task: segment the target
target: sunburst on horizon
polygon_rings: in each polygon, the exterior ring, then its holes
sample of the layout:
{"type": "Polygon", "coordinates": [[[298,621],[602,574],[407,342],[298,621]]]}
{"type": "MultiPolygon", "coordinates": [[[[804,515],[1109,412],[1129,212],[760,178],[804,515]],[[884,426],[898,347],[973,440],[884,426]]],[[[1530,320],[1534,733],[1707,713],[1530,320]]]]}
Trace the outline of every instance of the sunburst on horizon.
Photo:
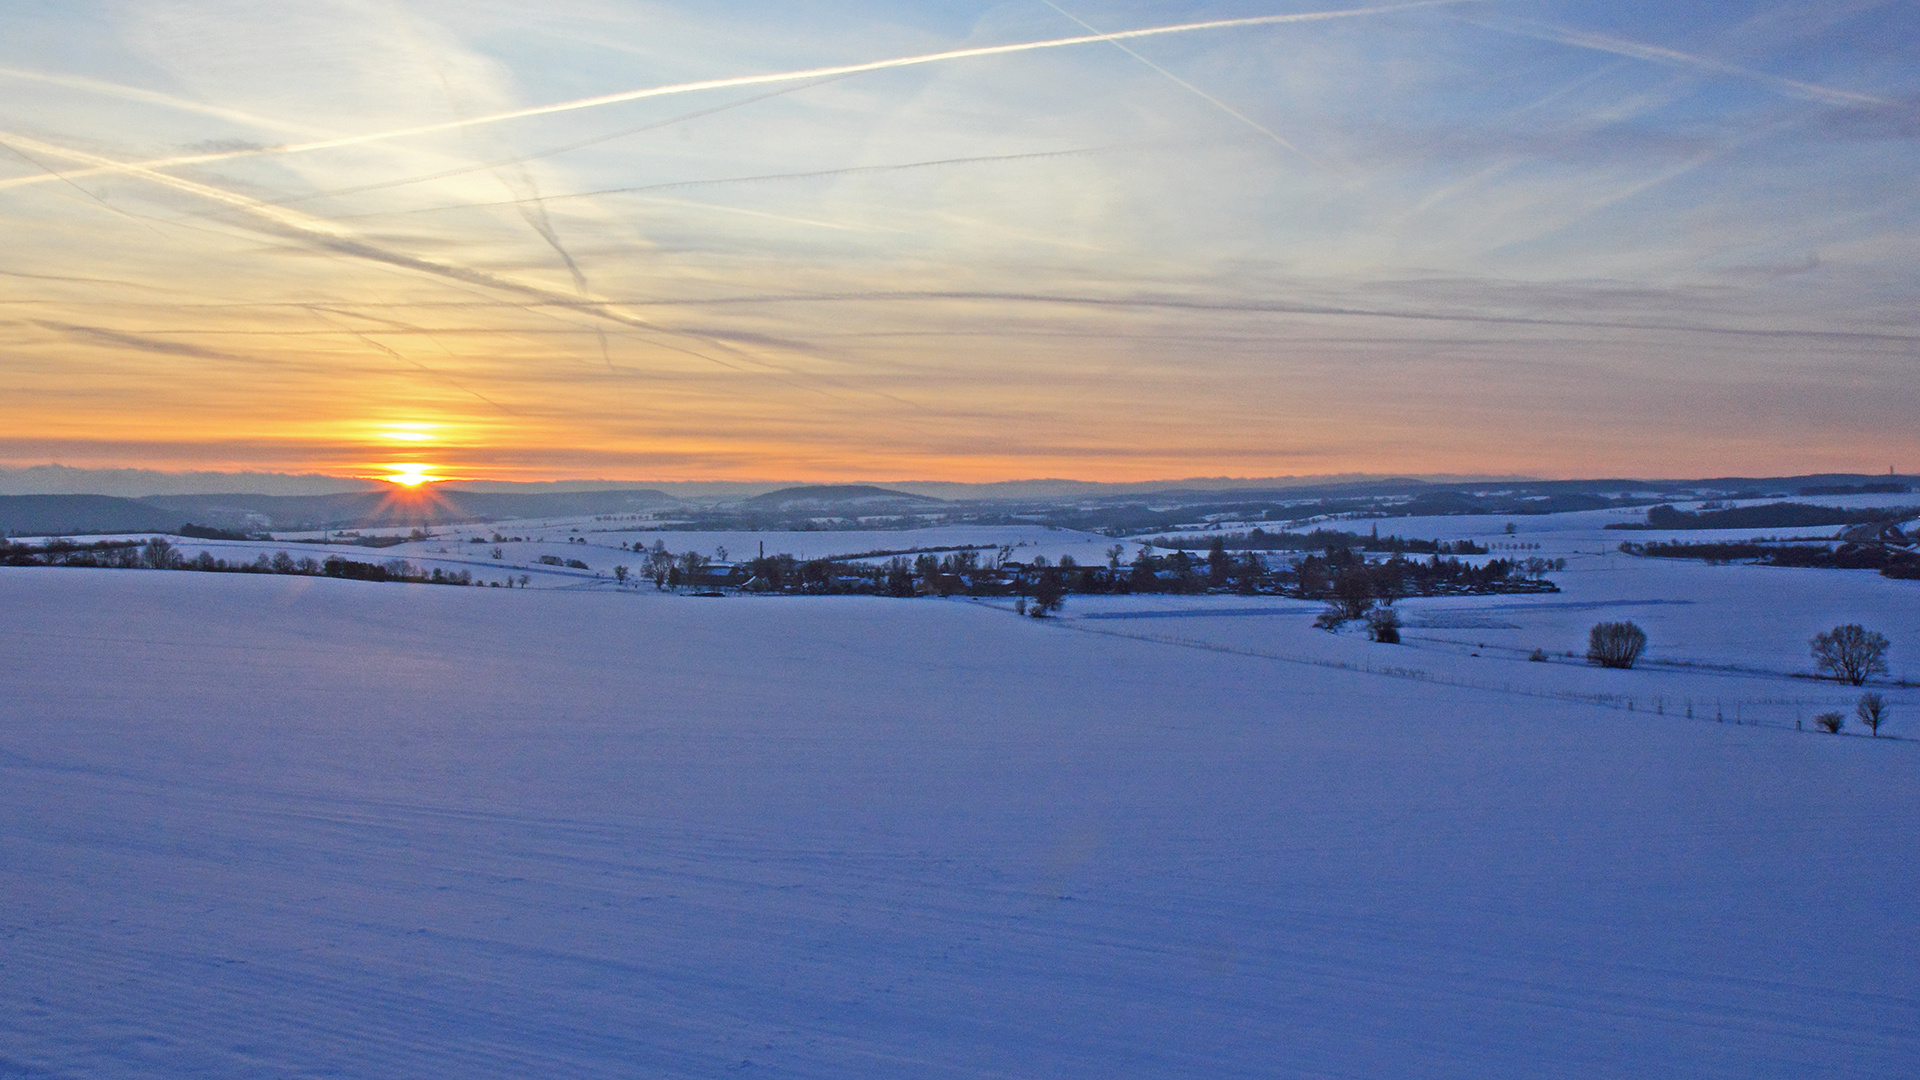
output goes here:
{"type": "Polygon", "coordinates": [[[430,471],[436,467],[425,463],[394,463],[382,467],[394,470],[391,474],[381,478],[387,482],[407,488],[414,488],[440,481],[445,478],[432,475],[430,471]]]}

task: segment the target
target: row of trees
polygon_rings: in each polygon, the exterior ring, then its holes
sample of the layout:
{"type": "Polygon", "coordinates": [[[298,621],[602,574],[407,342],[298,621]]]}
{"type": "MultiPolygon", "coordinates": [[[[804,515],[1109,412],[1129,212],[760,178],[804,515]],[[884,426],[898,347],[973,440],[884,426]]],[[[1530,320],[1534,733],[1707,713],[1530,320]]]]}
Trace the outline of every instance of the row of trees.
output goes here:
{"type": "MultiPolygon", "coordinates": [[[[1827,676],[1859,687],[1869,676],[1888,672],[1885,656],[1890,644],[1885,637],[1858,624],[1845,624],[1813,636],[1808,643],[1818,671],[1827,676]]],[[[1627,621],[1598,623],[1591,629],[1587,659],[1601,667],[1630,669],[1647,646],[1647,634],[1634,623],[1627,621]]],[[[1866,692],[1856,702],[1855,716],[1876,739],[1891,710],[1880,693],[1866,692]]],[[[1816,725],[1831,733],[1839,733],[1847,722],[1840,711],[1828,711],[1815,716],[1816,725]]]]}
{"type": "Polygon", "coordinates": [[[734,567],[709,567],[704,558],[692,552],[674,556],[658,544],[648,552],[642,571],[658,585],[730,585],[755,591],[821,593],[856,592],[903,596],[926,595],[1033,596],[1044,580],[1050,590],[1056,581],[1061,594],[1205,593],[1232,592],[1247,595],[1283,595],[1334,601],[1359,619],[1375,603],[1416,596],[1558,591],[1540,575],[1552,567],[1499,559],[1480,565],[1441,555],[1423,561],[1397,556],[1373,563],[1345,547],[1311,555],[1292,566],[1271,567],[1254,551],[1231,556],[1218,543],[1201,559],[1181,548],[1159,555],[1145,548],[1131,562],[1122,563],[1123,546],[1109,548],[1107,565],[1084,565],[1065,555],[1056,564],[1039,555],[1022,564],[1011,560],[1008,549],[984,559],[978,550],[896,556],[879,565],[838,559],[799,560],[787,554],[761,556],[734,567]]]}
{"type": "Polygon", "coordinates": [[[1307,533],[1284,531],[1270,533],[1258,527],[1246,533],[1226,533],[1203,539],[1191,536],[1175,537],[1158,536],[1143,542],[1152,547],[1167,549],[1210,550],[1221,548],[1230,551],[1321,551],[1336,548],[1346,548],[1370,553],[1434,555],[1472,555],[1488,553],[1489,547],[1468,540],[1444,541],[1379,536],[1377,527],[1368,535],[1342,530],[1317,529],[1307,533]]]}
{"type": "MultiPolygon", "coordinates": [[[[1858,624],[1844,624],[1813,636],[1808,643],[1818,671],[1826,676],[1858,686],[1871,676],[1888,672],[1886,654],[1891,644],[1887,638],[1858,624]]],[[[1587,657],[1590,662],[1604,667],[1626,669],[1632,667],[1647,646],[1645,631],[1630,621],[1600,623],[1591,628],[1587,657]]]]}
{"type": "Polygon", "coordinates": [[[1623,543],[1618,548],[1624,553],[1645,557],[1700,560],[1712,565],[1741,562],[1784,567],[1836,569],[1873,569],[1890,578],[1920,579],[1920,552],[1879,543],[1787,544],[1746,541],[1718,541],[1693,543],[1675,542],[1623,543]]]}
{"type": "MultiPolygon", "coordinates": [[[[1874,692],[1863,693],[1855,707],[1855,717],[1864,725],[1868,727],[1872,736],[1877,738],[1879,729],[1888,720],[1890,711],[1883,696],[1874,692]]],[[[1816,725],[1831,733],[1838,734],[1845,726],[1845,717],[1840,711],[1828,711],[1815,716],[1816,725]]]]}

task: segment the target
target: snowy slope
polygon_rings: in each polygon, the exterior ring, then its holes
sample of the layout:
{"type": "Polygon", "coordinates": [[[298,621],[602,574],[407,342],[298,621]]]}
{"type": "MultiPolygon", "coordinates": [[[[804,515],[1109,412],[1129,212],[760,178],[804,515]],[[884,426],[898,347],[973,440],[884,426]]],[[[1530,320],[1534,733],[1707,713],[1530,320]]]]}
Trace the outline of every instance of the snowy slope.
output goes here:
{"type": "Polygon", "coordinates": [[[762,1075],[804,1077],[1900,1077],[1920,1074],[1920,865],[1909,853],[1920,815],[1920,745],[1697,722],[1090,633],[1099,620],[1049,626],[974,603],[853,598],[703,600],[662,595],[442,588],[239,575],[0,568],[0,1077],[541,1077],[762,1075]]]}

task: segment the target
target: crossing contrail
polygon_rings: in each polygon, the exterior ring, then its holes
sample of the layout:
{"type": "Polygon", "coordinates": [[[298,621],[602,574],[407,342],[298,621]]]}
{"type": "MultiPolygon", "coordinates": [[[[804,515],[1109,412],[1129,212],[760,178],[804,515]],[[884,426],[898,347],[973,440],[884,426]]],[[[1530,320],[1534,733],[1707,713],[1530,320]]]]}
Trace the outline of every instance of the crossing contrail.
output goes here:
{"type": "MultiPolygon", "coordinates": [[[[1117,39],[1113,44],[1121,51],[1235,119],[1259,132],[1278,145],[1316,165],[1320,164],[1294,144],[1277,133],[1236,109],[1224,101],[1154,62],[1117,39]]],[[[1042,0],[1046,5],[1066,18],[1088,30],[1098,33],[1097,28],[1062,8],[1052,0],[1042,0]]]]}
{"type": "MultiPolygon", "coordinates": [[[[448,280],[514,295],[531,304],[569,308],[636,330],[678,337],[699,337],[667,329],[601,299],[571,295],[488,272],[395,251],[370,243],[345,227],[317,217],[131,163],[117,162],[90,152],[57,146],[26,136],[0,131],[0,146],[16,147],[97,168],[110,168],[180,192],[213,201],[250,215],[281,235],[302,240],[320,250],[409,270],[448,280]]],[[[728,366],[712,357],[676,346],[659,344],[728,366]]]]}
{"type": "MultiPolygon", "coordinates": [[[[1336,10],[1224,19],[992,46],[981,46],[867,62],[776,73],[721,78],[640,89],[476,117],[272,147],[194,154],[113,166],[105,165],[63,174],[69,179],[139,169],[150,170],[259,156],[304,153],[391,140],[694,92],[816,79],[1048,49],[1204,31],[1335,20],[1478,2],[1485,0],[1413,0],[1403,3],[1336,10]]],[[[0,189],[47,182],[46,176],[29,176],[0,181],[0,189]]]]}
{"type": "MultiPolygon", "coordinates": [[[[183,193],[221,203],[256,218],[281,236],[305,241],[317,250],[369,261],[518,297],[526,310],[546,308],[568,309],[650,335],[653,346],[694,357],[737,372],[748,373],[748,369],[711,354],[660,338],[691,340],[735,356],[760,374],[799,390],[836,398],[843,396],[822,387],[843,388],[838,379],[796,371],[727,344],[712,334],[663,327],[602,298],[571,295],[501,275],[396,251],[372,243],[339,224],[223,189],[163,173],[137,163],[118,162],[90,152],[53,145],[31,137],[0,130],[0,146],[23,149],[87,165],[125,173],[183,193]]],[[[869,389],[864,393],[914,407],[913,402],[879,391],[869,389]]]]}

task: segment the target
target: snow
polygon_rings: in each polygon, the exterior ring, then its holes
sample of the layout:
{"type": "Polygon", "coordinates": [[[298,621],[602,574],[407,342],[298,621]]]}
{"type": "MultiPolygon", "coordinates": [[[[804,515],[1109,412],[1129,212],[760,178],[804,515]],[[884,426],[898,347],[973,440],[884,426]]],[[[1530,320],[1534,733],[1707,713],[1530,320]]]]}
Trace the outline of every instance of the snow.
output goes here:
{"type": "MultiPolygon", "coordinates": [[[[1409,598],[1395,604],[1404,624],[1400,646],[1367,642],[1358,623],[1338,635],[1312,628],[1320,603],[1271,597],[1070,596],[1062,618],[1081,627],[1158,641],[1237,650],[1306,664],[1334,664],[1503,691],[1594,700],[1605,698],[1617,708],[1653,709],[1685,715],[1691,701],[1696,716],[1716,715],[1790,727],[1836,707],[1850,715],[1860,690],[1813,678],[1809,638],[1842,623],[1860,623],[1890,638],[1889,678],[1920,683],[1920,582],[1888,579],[1870,571],[1837,571],[1737,565],[1710,567],[1696,561],[1649,559],[1589,550],[1584,555],[1568,550],[1569,568],[1548,575],[1563,591],[1553,594],[1409,598]],[[1646,656],[1632,673],[1596,669],[1584,663],[1588,629],[1597,622],[1631,620],[1649,634],[1646,656]],[[1549,655],[1544,664],[1528,660],[1536,649],[1549,655]]],[[[1900,730],[1920,734],[1920,693],[1912,686],[1875,686],[1906,720],[1900,730]]]]}
{"type": "Polygon", "coordinates": [[[1911,583],[1836,572],[1653,562],[1602,551],[1558,576],[1565,594],[1402,603],[1416,620],[1512,624],[1411,631],[1397,648],[1310,629],[1313,606],[1274,598],[1070,598],[1065,619],[1045,624],[976,602],[843,597],[709,600],[641,592],[465,589],[271,576],[0,568],[0,1077],[541,1077],[766,1075],[804,1077],[1896,1077],[1920,1074],[1920,863],[1909,856],[1920,813],[1919,744],[1718,723],[1576,700],[1593,684],[1624,694],[1838,692],[1767,671],[1805,665],[1805,634],[1846,614],[1887,631],[1903,664],[1920,642],[1911,583]],[[1483,655],[1436,639],[1581,645],[1586,624],[1623,611],[1648,627],[1656,658],[1739,662],[1759,675],[1677,667],[1611,672],[1483,655]]]}

